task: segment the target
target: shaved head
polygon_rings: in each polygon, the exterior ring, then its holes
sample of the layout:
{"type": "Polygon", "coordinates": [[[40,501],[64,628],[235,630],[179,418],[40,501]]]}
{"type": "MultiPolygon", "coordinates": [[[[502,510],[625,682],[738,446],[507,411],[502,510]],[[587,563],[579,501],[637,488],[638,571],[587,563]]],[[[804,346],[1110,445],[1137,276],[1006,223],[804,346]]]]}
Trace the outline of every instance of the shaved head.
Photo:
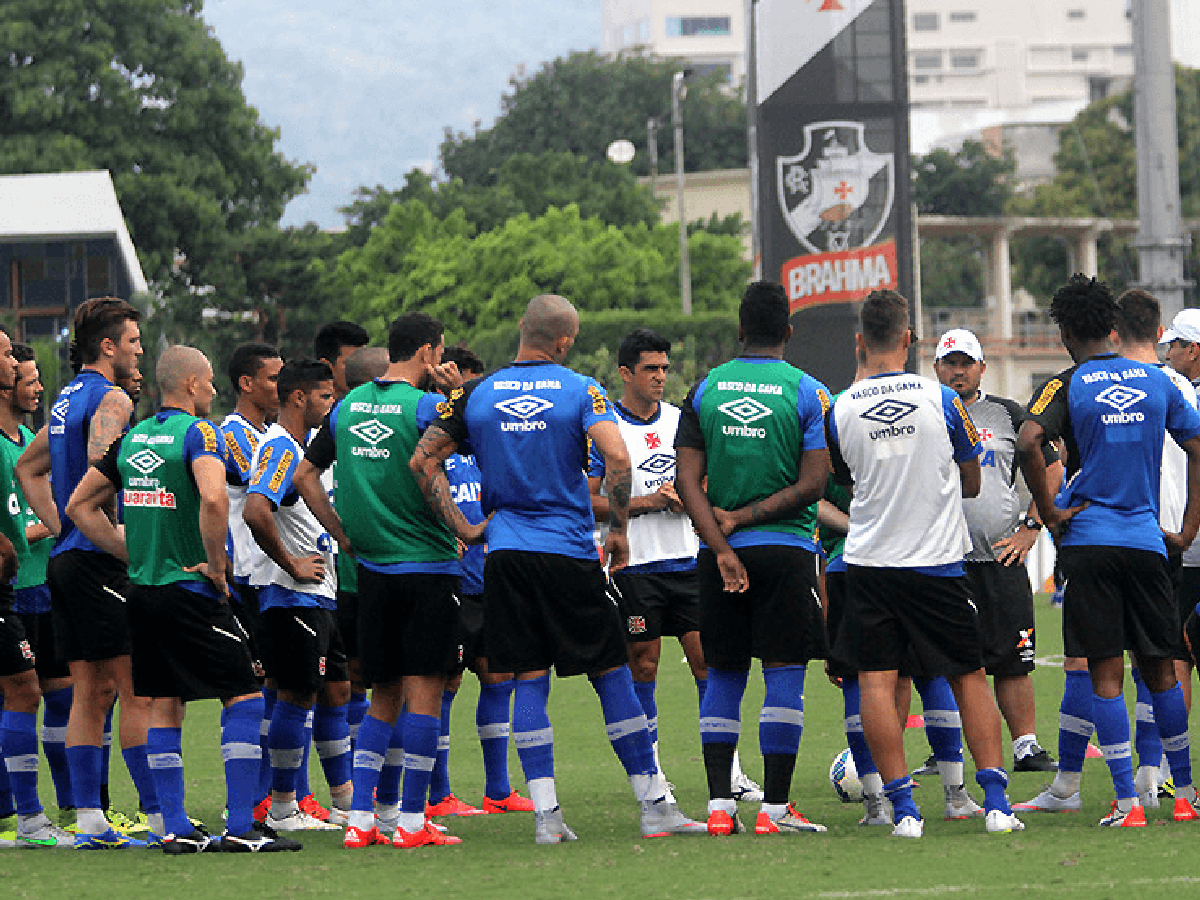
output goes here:
{"type": "Polygon", "coordinates": [[[520,324],[522,343],[535,346],[550,346],[563,337],[574,337],[578,329],[578,313],[570,301],[558,295],[544,294],[533,298],[528,304],[520,324]]]}
{"type": "Polygon", "coordinates": [[[389,365],[389,351],[383,347],[363,347],[354,351],[347,359],[345,365],[345,380],[348,389],[352,389],[375,379],[383,376],[389,365]]]}
{"type": "Polygon", "coordinates": [[[195,348],[182,345],[175,345],[164,351],[158,361],[156,371],[157,382],[163,397],[176,397],[184,392],[187,379],[193,376],[203,379],[211,376],[211,366],[205,354],[195,348]]]}

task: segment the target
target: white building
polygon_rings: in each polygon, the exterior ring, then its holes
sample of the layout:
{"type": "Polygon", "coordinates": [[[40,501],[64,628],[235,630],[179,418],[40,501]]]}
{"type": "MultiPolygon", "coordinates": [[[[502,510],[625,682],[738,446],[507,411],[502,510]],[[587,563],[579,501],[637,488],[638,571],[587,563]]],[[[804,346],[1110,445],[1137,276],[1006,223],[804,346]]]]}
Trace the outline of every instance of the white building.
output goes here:
{"type": "Polygon", "coordinates": [[[612,54],[638,47],[646,48],[659,56],[682,59],[700,73],[718,70],[727,73],[732,82],[739,83],[745,77],[745,61],[747,44],[744,0],[601,0],[601,51],[612,54]]]}

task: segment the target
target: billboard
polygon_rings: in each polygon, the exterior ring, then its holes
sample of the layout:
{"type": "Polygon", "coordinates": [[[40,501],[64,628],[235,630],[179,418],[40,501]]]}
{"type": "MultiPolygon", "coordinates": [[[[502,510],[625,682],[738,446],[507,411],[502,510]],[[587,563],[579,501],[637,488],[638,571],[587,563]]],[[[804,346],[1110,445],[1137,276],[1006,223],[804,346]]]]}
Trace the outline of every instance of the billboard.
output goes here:
{"type": "Polygon", "coordinates": [[[838,391],[851,381],[855,367],[853,344],[859,301],[873,289],[891,287],[912,298],[912,237],[907,90],[902,0],[753,0],[750,9],[750,105],[755,228],[763,278],[781,282],[789,294],[795,335],[787,351],[787,358],[838,391]]]}

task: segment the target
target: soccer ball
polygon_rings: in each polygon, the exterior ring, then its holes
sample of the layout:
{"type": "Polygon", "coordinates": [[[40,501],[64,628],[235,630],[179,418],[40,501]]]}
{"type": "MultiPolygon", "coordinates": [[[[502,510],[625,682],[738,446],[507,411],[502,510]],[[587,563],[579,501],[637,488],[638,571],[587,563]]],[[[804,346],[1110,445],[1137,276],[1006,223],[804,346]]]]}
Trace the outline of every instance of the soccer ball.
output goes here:
{"type": "Polygon", "coordinates": [[[860,802],[863,798],[863,788],[857,772],[851,750],[845,749],[835,756],[830,769],[829,776],[832,787],[841,801],[845,803],[853,803],[860,802]]]}

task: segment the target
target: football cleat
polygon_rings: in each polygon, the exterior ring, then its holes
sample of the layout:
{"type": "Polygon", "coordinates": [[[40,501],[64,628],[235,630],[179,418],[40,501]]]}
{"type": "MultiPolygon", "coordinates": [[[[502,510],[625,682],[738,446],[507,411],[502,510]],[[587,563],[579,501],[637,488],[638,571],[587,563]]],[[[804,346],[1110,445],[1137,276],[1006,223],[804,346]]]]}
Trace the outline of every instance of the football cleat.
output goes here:
{"type": "Polygon", "coordinates": [[[111,828],[124,834],[129,835],[150,832],[148,822],[136,818],[132,818],[116,810],[110,810],[107,815],[111,828]]]}
{"type": "Polygon", "coordinates": [[[984,816],[984,809],[976,803],[962,785],[956,788],[946,789],[945,794],[945,820],[960,820],[984,816]]]}
{"type": "Polygon", "coordinates": [[[264,823],[272,805],[272,797],[268,794],[265,798],[258,803],[254,808],[254,820],[259,823],[264,823]]]}
{"type": "Polygon", "coordinates": [[[764,812],[759,811],[755,826],[755,834],[760,835],[783,833],[822,833],[827,831],[826,826],[810,822],[790,802],[783,816],[778,819],[773,820],[764,812]]]}
{"type": "Polygon", "coordinates": [[[859,821],[859,826],[886,826],[890,827],[893,825],[891,804],[881,792],[880,794],[864,794],[863,801],[865,814],[859,821]]]}
{"type": "Polygon", "coordinates": [[[349,824],[350,816],[350,811],[337,806],[338,805],[331,805],[328,823],[334,825],[341,827],[349,824]]]}
{"type": "Polygon", "coordinates": [[[892,836],[906,838],[921,838],[923,834],[923,820],[912,816],[905,816],[895,825],[892,832],[892,836]]]}
{"type": "Polygon", "coordinates": [[[226,832],[220,840],[220,852],[239,853],[282,852],[294,852],[302,849],[302,845],[289,837],[278,835],[270,828],[262,824],[255,824],[250,830],[240,835],[232,835],[226,832]]]}
{"type": "Polygon", "coordinates": [[[444,845],[453,845],[462,843],[460,838],[446,834],[437,828],[430,822],[426,821],[423,827],[415,832],[409,832],[397,827],[392,839],[392,846],[407,849],[411,849],[427,845],[439,846],[444,845]]]}
{"type": "Polygon", "coordinates": [[[993,809],[986,814],[985,825],[987,833],[1009,833],[1015,831],[1023,831],[1025,827],[1023,822],[1012,813],[1005,813],[998,809],[993,809]]]}
{"type": "Polygon", "coordinates": [[[1013,804],[1012,809],[1016,812],[1077,812],[1082,810],[1081,793],[1077,791],[1068,797],[1064,798],[1057,796],[1048,785],[1041,793],[1027,802],[1013,804]]]}
{"type": "Polygon", "coordinates": [[[475,807],[462,801],[453,794],[450,794],[435,804],[427,804],[426,817],[463,816],[470,816],[487,814],[487,810],[475,807]]]}
{"type": "Polygon", "coordinates": [[[1176,796],[1173,805],[1173,819],[1178,822],[1191,821],[1200,819],[1200,797],[1193,801],[1181,796],[1176,796]]]}
{"type": "Polygon", "coordinates": [[[113,849],[145,848],[147,844],[140,840],[134,839],[110,827],[106,832],[91,834],[85,834],[81,833],[74,836],[74,848],[82,850],[113,849]]]}
{"type": "Polygon", "coordinates": [[[1101,827],[1146,827],[1146,822],[1143,808],[1134,801],[1134,805],[1127,811],[1121,811],[1117,800],[1112,802],[1110,813],[1098,823],[1101,827]]]}
{"type": "Polygon", "coordinates": [[[15,844],[18,848],[31,849],[47,849],[70,848],[74,846],[74,835],[52,823],[46,815],[42,813],[20,824],[15,835],[15,844]]]}
{"type": "Polygon", "coordinates": [[[481,809],[486,812],[494,814],[512,812],[534,812],[534,806],[532,801],[520,795],[517,791],[513,790],[507,797],[495,800],[485,795],[481,803],[481,809]]]}
{"type": "Polygon", "coordinates": [[[715,836],[726,836],[744,832],[745,828],[736,812],[730,812],[724,809],[712,808],[711,802],[706,827],[708,833],[715,836]]]}
{"type": "Polygon", "coordinates": [[[219,839],[213,837],[206,832],[198,828],[184,835],[167,834],[162,840],[161,846],[164,853],[168,855],[183,855],[219,851],[219,839]]]}
{"type": "Polygon", "coordinates": [[[935,755],[931,753],[924,762],[922,766],[915,768],[909,775],[914,779],[924,775],[937,774],[937,760],[935,755]]]}
{"type": "Polygon", "coordinates": [[[560,807],[556,807],[552,810],[541,812],[535,811],[535,844],[555,844],[568,841],[576,841],[577,837],[564,821],[562,812],[560,807]]]}
{"type": "Polygon", "coordinates": [[[340,830],[339,826],[318,819],[296,808],[289,814],[281,818],[276,818],[273,813],[269,813],[266,819],[265,825],[274,832],[320,831],[340,830]]]}
{"type": "Polygon", "coordinates": [[[391,845],[391,839],[376,827],[364,830],[353,826],[348,826],[343,837],[343,848],[358,849],[376,845],[391,845]]]}
{"type": "Polygon", "coordinates": [[[304,797],[299,799],[298,804],[299,809],[303,812],[322,822],[327,822],[330,815],[330,811],[321,805],[315,798],[313,794],[309,794],[304,797]]]}
{"type": "Polygon", "coordinates": [[[1167,778],[1158,785],[1158,794],[1159,798],[1173,798],[1175,795],[1175,788],[1173,780],[1171,778],[1167,778]]]}
{"type": "Polygon", "coordinates": [[[703,834],[707,832],[707,826],[703,823],[692,820],[683,814],[676,803],[664,799],[657,801],[641,801],[641,829],[643,837],[660,837],[675,834],[703,834]]]}
{"type": "Polygon", "coordinates": [[[764,796],[761,787],[743,772],[739,772],[732,778],[732,798],[740,802],[763,802],[764,796]]]}
{"type": "Polygon", "coordinates": [[[1013,772],[1052,772],[1057,771],[1058,765],[1047,751],[1034,744],[1035,751],[1018,759],[1014,757],[1013,772]]]}

